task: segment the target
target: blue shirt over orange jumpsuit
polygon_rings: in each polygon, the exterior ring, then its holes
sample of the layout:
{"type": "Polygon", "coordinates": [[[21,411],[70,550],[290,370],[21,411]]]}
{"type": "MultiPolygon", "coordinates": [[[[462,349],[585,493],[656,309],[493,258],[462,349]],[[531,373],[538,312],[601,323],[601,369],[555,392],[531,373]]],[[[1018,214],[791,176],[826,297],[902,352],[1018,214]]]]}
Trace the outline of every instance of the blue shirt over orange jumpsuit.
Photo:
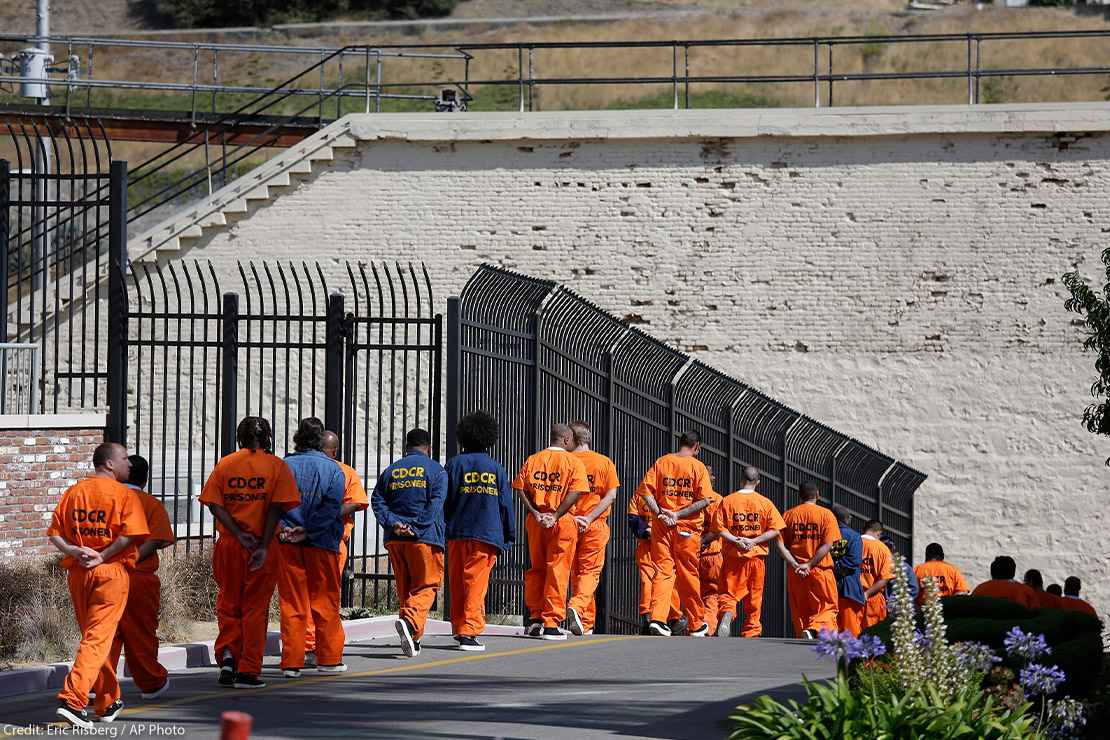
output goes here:
{"type": "Polygon", "coordinates": [[[371,496],[371,507],[379,525],[384,529],[384,538],[394,572],[401,607],[399,616],[410,624],[416,641],[422,637],[427,616],[443,578],[443,554],[445,531],[443,508],[447,490],[447,474],[440,464],[419,449],[411,449],[401,458],[385,469],[379,477],[371,496]],[[406,524],[413,534],[398,534],[393,530],[396,524],[406,524]]]}
{"type": "Polygon", "coordinates": [[[860,533],[841,523],[840,528],[842,539],[846,540],[847,546],[844,556],[834,560],[834,572],[838,594],[838,630],[847,631],[857,636],[860,634],[864,608],[866,601],[863,588],[859,578],[863,554],[863,545],[860,533]]]}
{"type": "Polygon", "coordinates": [[[477,637],[485,627],[485,600],[490,574],[496,563],[499,552],[510,548],[516,539],[515,512],[511,481],[503,466],[485,452],[468,452],[453,457],[446,465],[449,483],[444,509],[448,547],[448,574],[450,581],[450,612],[454,635],[477,637]]]}
{"type": "Polygon", "coordinates": [[[304,667],[305,643],[309,613],[315,629],[315,650],[317,665],[337,665],[341,663],[345,638],[339,612],[341,580],[338,564],[343,527],[341,512],[345,489],[345,477],[337,463],[321,451],[309,450],[290,454],[285,459],[300,493],[300,505],[286,512],[281,521],[282,529],[303,528],[306,537],[299,543],[281,542],[279,547],[281,567],[279,571],[278,589],[281,611],[282,669],[298,669],[304,667]]]}

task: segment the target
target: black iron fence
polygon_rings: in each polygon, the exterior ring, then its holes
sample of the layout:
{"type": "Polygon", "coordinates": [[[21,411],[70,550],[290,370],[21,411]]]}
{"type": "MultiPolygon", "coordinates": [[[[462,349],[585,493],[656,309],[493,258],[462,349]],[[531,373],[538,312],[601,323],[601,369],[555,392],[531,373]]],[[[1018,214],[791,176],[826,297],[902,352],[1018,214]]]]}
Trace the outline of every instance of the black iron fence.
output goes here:
{"type": "MultiPolygon", "coordinates": [[[[629,498],[645,472],[659,455],[672,451],[677,433],[690,427],[701,432],[704,461],[714,469],[720,492],[736,490],[742,465],[755,464],[762,472],[762,491],[782,510],[796,503],[799,484],[808,478],[817,481],[825,498],[848,506],[857,522],[880,518],[906,556],[911,553],[913,494],[926,475],[816,421],[622,323],[562,286],[486,265],[470,279],[459,298],[448,302],[448,457],[456,451],[451,433],[461,413],[484,408],[502,420],[502,437],[494,453],[511,471],[529,454],[544,447],[549,423],[581,417],[594,427],[596,448],[616,461],[622,485],[611,516],[612,534],[598,597],[598,630],[627,633],[639,630],[635,540],[623,523],[629,498]]],[[[522,538],[498,563],[492,578],[487,610],[501,614],[521,614],[523,607],[522,573],[529,557],[522,538]]],[[[773,555],[769,560],[763,617],[767,635],[790,635],[782,561],[773,555]]]]}
{"type": "MultiPolygon", "coordinates": [[[[162,500],[175,523],[182,548],[206,548],[214,534],[212,517],[198,501],[203,484],[217,460],[235,449],[235,426],[244,415],[260,415],[272,421],[276,455],[293,451],[293,434],[301,417],[318,416],[341,435],[342,458],[359,472],[369,493],[380,471],[403,452],[404,431],[417,425],[440,435],[441,322],[426,271],[414,265],[346,263],[337,277],[317,263],[254,261],[236,263],[230,280],[226,264],[221,271],[208,262],[182,260],[164,265],[132,264],[125,286],[122,348],[127,361],[112,378],[112,386],[123,388],[126,412],[111,415],[124,421],[112,433],[152,461],[151,493],[162,500]]],[[[391,574],[381,532],[370,513],[359,513],[350,544],[344,606],[383,606],[391,601],[391,574]]]]}

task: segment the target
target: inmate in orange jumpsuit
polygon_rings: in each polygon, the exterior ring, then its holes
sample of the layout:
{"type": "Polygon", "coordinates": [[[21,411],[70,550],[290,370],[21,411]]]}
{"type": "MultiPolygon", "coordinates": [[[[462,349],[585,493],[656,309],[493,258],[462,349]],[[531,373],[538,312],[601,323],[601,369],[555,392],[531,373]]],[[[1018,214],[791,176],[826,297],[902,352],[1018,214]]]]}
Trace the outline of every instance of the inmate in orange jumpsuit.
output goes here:
{"type": "Polygon", "coordinates": [[[942,560],[930,560],[915,566],[914,571],[921,586],[917,599],[919,604],[923,604],[925,599],[924,579],[928,577],[934,577],[939,597],[945,597],[961,593],[968,593],[970,589],[960,569],[954,565],[942,560]]]}
{"type": "MultiPolygon", "coordinates": [[[[863,542],[863,554],[860,572],[860,582],[866,593],[879,579],[892,579],[892,556],[890,551],[882,542],[870,535],[864,534],[862,538],[863,542]]],[[[885,587],[866,600],[861,628],[865,629],[885,619],[887,615],[886,592],[885,587]]]]}
{"type": "MultiPolygon", "coordinates": [[[[768,542],[763,542],[745,552],[732,542],[722,540],[723,558],[721,577],[719,616],[734,615],[737,602],[742,605],[744,617],[741,633],[742,637],[759,637],[762,633],[761,615],[765,576],[765,559],[768,553],[768,542]]],[[[735,537],[753,539],[773,530],[781,532],[787,527],[783,517],[771,501],[752,489],[743,489],[725,497],[716,511],[714,527],[717,532],[729,531],[735,537]]]]}
{"type": "MultiPolygon", "coordinates": [[[[789,568],[787,574],[788,602],[797,637],[802,637],[805,630],[836,629],[838,594],[830,556],[826,555],[804,578],[789,568]]],[[[808,563],[823,545],[831,545],[842,537],[834,514],[814,501],[807,501],[785,512],[783,518],[786,527],[782,533],[784,544],[799,564],[808,563]]]]}
{"type": "MultiPolygon", "coordinates": [[[[229,652],[238,672],[255,676],[261,671],[267,631],[269,606],[277,583],[277,555],[271,551],[260,569],[252,571],[249,567],[251,553],[217,520],[218,539],[213,549],[213,574],[219,588],[216,604],[219,633],[215,643],[215,653],[218,663],[229,652]]],[[[200,502],[224,507],[240,529],[260,540],[270,506],[280,504],[286,511],[300,504],[300,495],[288,466],[279,458],[265,451],[245,448],[220,459],[201,492],[200,502]]],[[[271,550],[276,541],[269,543],[271,550]]]]}
{"type": "MultiPolygon", "coordinates": [[[[682,608],[691,631],[699,629],[704,623],[705,608],[701,598],[698,565],[703,512],[699,512],[680,520],[676,526],[669,527],[656,517],[651,524],[651,552],[656,570],[653,578],[651,616],[653,621],[664,622],[669,611],[673,591],[677,589],[682,608]]],[[[637,496],[651,495],[660,509],[678,511],[713,494],[709,471],[695,456],[672,453],[660,457],[645,475],[637,491],[637,496]]]]}
{"type": "Polygon", "coordinates": [[[68,584],[81,634],[81,641],[72,666],[58,695],[59,699],[75,710],[84,711],[90,690],[95,692],[94,709],[102,716],[121,697],[114,664],[109,661],[112,644],[127,603],[130,583],[128,570],[136,561],[137,545],[150,532],[141,505],[124,485],[107,477],[97,475],[81,481],[66,490],[53,513],[47,536],[63,537],[70,545],[103,551],[121,536],[136,538],[109,560],[88,570],[68,555],[61,563],[68,573],[68,584]]]}
{"type": "MultiPolygon", "coordinates": [[[[112,666],[118,665],[121,650],[125,650],[126,666],[136,685],[144,693],[152,693],[163,687],[167,679],[167,671],[158,661],[159,641],[157,635],[160,607],[160,580],[156,572],[160,562],[158,552],[154,551],[130,570],[130,587],[126,608],[120,621],[109,659],[112,666]]],[[[149,539],[172,543],[176,540],[165,508],[159,500],[144,491],[127,486],[141,505],[150,530],[149,539]]]]}
{"type": "MultiPolygon", "coordinates": [[[[579,532],[571,574],[571,598],[567,604],[578,612],[585,632],[593,630],[596,615],[596,602],[594,597],[605,561],[606,549],[610,536],[610,528],[608,522],[610,507],[590,523],[588,529],[579,532]]],[[[613,460],[604,455],[588,449],[571,453],[583,463],[590,490],[576,501],[573,512],[577,516],[588,516],[608,492],[619,487],[620,483],[613,460]]]]}
{"type": "MultiPolygon", "coordinates": [[[[640,585],[639,612],[640,616],[650,618],[651,609],[652,587],[656,568],[651,556],[650,525],[647,534],[643,539],[638,537],[635,553],[640,585]]],[[[629,500],[628,515],[639,517],[646,522],[650,522],[652,516],[643,504],[642,498],[634,494],[629,500]]],[[[678,590],[672,589],[671,606],[668,615],[668,621],[678,619],[681,615],[678,590]]]]}
{"type": "MultiPolygon", "coordinates": [[[[720,581],[722,565],[722,546],[720,538],[715,537],[699,552],[699,572],[700,594],[705,607],[705,620],[708,626],[708,636],[715,636],[718,622],[720,581]]],[[[703,511],[703,535],[716,534],[714,522],[722,497],[714,491],[709,497],[712,501],[703,511]]]]}
{"type": "MultiPolygon", "coordinates": [[[[566,617],[567,592],[578,532],[573,516],[568,513],[559,519],[551,529],[544,528],[530,513],[526,518],[525,528],[527,533],[530,561],[530,567],[524,573],[525,603],[531,621],[542,620],[545,628],[558,627],[566,617]]],[[[581,461],[571,453],[560,447],[551,447],[534,454],[526,460],[512,484],[514,489],[522,491],[539,513],[556,513],[569,492],[585,494],[589,488],[586,471],[581,461]]]]}
{"type": "Polygon", "coordinates": [[[1080,597],[1063,595],[1057,599],[1057,607],[1067,611],[1076,611],[1088,614],[1097,617],[1097,613],[1093,606],[1080,597]]]}
{"type": "Polygon", "coordinates": [[[1033,589],[1022,583],[1007,579],[992,579],[978,585],[971,595],[991,597],[1008,600],[1030,609],[1038,608],[1038,600],[1033,589]]]}
{"type": "MultiPolygon", "coordinates": [[[[360,476],[354,468],[340,461],[336,460],[344,475],[345,485],[343,504],[359,504],[359,510],[365,510],[369,505],[369,500],[360,476]]],[[[348,554],[349,543],[354,527],[354,512],[345,517],[343,535],[340,545],[338,566],[342,588],[342,573],[345,567],[348,554]]],[[[305,647],[306,652],[314,652],[316,643],[315,629],[310,608],[306,614],[305,647]]]]}

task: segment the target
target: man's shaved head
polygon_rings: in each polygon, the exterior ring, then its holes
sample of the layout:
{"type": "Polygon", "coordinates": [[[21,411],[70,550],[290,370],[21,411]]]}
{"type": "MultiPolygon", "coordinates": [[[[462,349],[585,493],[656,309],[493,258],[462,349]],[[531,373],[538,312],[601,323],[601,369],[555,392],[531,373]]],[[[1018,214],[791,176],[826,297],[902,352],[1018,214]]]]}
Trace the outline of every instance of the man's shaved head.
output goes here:
{"type": "Polygon", "coordinates": [[[573,431],[568,424],[557,422],[551,425],[550,438],[550,442],[552,446],[558,446],[570,450],[575,447],[573,431]]]}
{"type": "Polygon", "coordinates": [[[322,451],[330,457],[337,459],[339,449],[340,441],[337,434],[329,430],[325,430],[322,436],[322,451]]]}
{"type": "Polygon", "coordinates": [[[742,483],[749,484],[757,484],[760,480],[760,473],[757,467],[749,465],[750,466],[744,466],[742,470],[742,483]]]}

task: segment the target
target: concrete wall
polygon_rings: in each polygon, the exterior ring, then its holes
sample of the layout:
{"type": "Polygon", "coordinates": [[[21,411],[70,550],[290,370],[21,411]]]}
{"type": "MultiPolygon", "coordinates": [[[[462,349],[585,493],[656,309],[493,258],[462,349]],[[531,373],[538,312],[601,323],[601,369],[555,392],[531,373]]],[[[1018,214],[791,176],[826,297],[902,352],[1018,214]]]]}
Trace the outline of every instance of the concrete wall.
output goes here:
{"type": "Polygon", "coordinates": [[[1110,609],[1110,567],[1103,551],[1107,444],[1079,426],[1094,363],[1079,350],[1080,333],[1063,309],[1062,273],[1077,266],[1095,274],[1110,225],[1110,106],[1040,106],[810,111],[717,111],[357,117],[354,128],[366,142],[317,177],[194,247],[186,256],[210,259],[229,276],[238,257],[424,260],[441,300],[458,291],[479,262],[488,261],[563,281],[601,306],[813,416],[929,473],[916,501],[917,556],[929,541],[940,541],[973,582],[984,579],[992,556],[1009,552],[1024,568],[1040,567],[1049,583],[1077,573],[1100,609],[1110,609]]]}
{"type": "Polygon", "coordinates": [[[104,441],[104,414],[74,414],[66,415],[0,416],[0,557],[57,553],[45,536],[53,512],[65,489],[92,472],[91,460],[95,447],[104,441]]]}

